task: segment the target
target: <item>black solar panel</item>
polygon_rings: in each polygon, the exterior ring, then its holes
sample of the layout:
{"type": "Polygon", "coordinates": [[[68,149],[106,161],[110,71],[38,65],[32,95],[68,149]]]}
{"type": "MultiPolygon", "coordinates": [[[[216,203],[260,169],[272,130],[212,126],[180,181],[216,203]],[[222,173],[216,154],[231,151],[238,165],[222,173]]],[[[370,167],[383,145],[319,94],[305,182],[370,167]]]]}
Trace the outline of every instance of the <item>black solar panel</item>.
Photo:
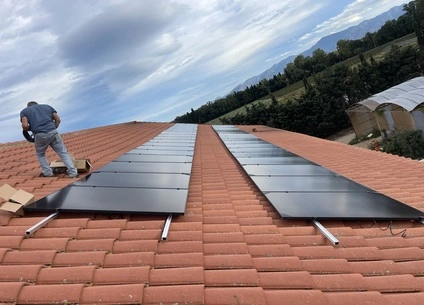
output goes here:
{"type": "Polygon", "coordinates": [[[197,125],[189,124],[175,124],[148,142],[119,157],[115,160],[90,174],[76,181],[70,185],[47,196],[25,207],[25,211],[53,211],[82,212],[133,213],[184,214],[186,204],[194,151],[194,146],[197,130],[197,125]]]}
{"type": "MultiPolygon", "coordinates": [[[[98,169],[97,172],[110,172],[125,173],[129,172],[140,173],[183,173],[189,175],[191,171],[191,163],[156,162],[152,163],[138,162],[112,162],[98,169]]],[[[172,155],[168,158],[172,161],[172,155]]]]}
{"type": "Polygon", "coordinates": [[[145,173],[129,173],[121,172],[117,173],[109,172],[95,172],[73,183],[73,185],[80,186],[90,186],[130,188],[152,188],[159,189],[163,188],[174,189],[187,189],[190,177],[190,175],[180,173],[180,174],[145,173]]]}
{"type": "Polygon", "coordinates": [[[192,161],[192,157],[190,156],[175,156],[175,155],[171,158],[167,155],[151,155],[141,154],[129,152],[121,156],[114,160],[114,162],[126,162],[135,163],[139,162],[150,163],[154,162],[154,163],[158,162],[159,163],[188,163],[192,161]]]}
{"type": "Polygon", "coordinates": [[[311,164],[276,164],[272,165],[263,164],[259,165],[243,165],[244,169],[252,176],[324,176],[322,175],[330,176],[334,176],[335,174],[327,169],[317,165],[311,164]]]}
{"type": "Polygon", "coordinates": [[[390,220],[411,219],[420,220],[424,218],[424,213],[420,211],[328,170],[310,161],[281,148],[275,146],[253,135],[245,132],[233,126],[221,126],[215,125],[213,127],[228,149],[243,167],[246,172],[279,213],[282,218],[291,219],[308,219],[312,220],[327,219],[357,219],[390,220]]]}
{"type": "Polygon", "coordinates": [[[25,211],[49,211],[72,212],[90,212],[113,213],[142,213],[173,214],[184,214],[188,191],[187,189],[159,189],[107,187],[84,187],[76,185],[70,185],[25,207],[25,211]]]}

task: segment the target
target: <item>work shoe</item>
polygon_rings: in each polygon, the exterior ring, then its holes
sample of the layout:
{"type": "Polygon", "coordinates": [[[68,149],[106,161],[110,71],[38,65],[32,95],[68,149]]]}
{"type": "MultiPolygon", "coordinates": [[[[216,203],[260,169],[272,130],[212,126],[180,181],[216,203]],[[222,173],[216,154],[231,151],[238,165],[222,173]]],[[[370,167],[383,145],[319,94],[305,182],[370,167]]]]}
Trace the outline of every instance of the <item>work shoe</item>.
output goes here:
{"type": "Polygon", "coordinates": [[[74,174],[76,175],[69,175],[66,177],[71,178],[79,178],[79,174],[74,174]]]}
{"type": "Polygon", "coordinates": [[[42,173],[38,176],[43,177],[53,177],[54,176],[53,172],[52,174],[46,174],[42,173]]]}

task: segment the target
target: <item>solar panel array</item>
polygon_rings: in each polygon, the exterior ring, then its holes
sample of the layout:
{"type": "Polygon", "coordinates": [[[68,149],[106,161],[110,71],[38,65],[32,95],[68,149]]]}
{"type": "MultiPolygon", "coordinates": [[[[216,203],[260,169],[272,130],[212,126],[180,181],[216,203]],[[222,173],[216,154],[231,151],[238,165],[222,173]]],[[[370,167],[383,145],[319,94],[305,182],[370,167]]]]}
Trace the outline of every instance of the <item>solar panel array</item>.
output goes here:
{"type": "Polygon", "coordinates": [[[197,131],[197,124],[175,124],[149,141],[119,157],[113,161],[83,178],[25,207],[26,211],[104,212],[111,213],[148,213],[171,214],[184,214],[187,198],[197,131]]]}
{"type": "Polygon", "coordinates": [[[279,147],[265,141],[234,126],[213,125],[214,129],[232,154],[282,217],[286,219],[344,219],[348,220],[359,219],[388,220],[413,219],[419,220],[424,217],[424,213],[335,173],[308,160],[279,147]]]}

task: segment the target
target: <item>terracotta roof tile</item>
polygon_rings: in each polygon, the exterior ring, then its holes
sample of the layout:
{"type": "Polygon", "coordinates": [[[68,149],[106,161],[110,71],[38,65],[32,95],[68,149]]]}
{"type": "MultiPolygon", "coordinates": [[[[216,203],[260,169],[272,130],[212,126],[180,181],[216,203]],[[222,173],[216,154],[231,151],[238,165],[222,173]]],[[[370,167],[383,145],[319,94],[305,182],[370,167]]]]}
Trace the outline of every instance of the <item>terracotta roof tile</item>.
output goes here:
{"type": "Polygon", "coordinates": [[[4,248],[17,249],[19,248],[24,238],[23,236],[0,236],[0,248],[4,248]]]}
{"type": "Polygon", "coordinates": [[[423,276],[424,274],[424,260],[418,260],[416,261],[397,262],[394,266],[394,270],[395,270],[397,274],[411,274],[415,276],[423,276]]]}
{"type": "Polygon", "coordinates": [[[266,289],[310,289],[314,288],[314,282],[312,276],[308,272],[304,271],[294,271],[290,272],[258,272],[260,286],[266,289]]]}
{"type": "Polygon", "coordinates": [[[204,291],[204,304],[224,305],[233,304],[250,304],[263,305],[267,304],[266,301],[265,294],[263,289],[259,287],[238,287],[232,288],[228,287],[221,287],[217,288],[207,287],[204,291]]]}
{"type": "Polygon", "coordinates": [[[119,228],[123,229],[125,228],[128,221],[127,219],[116,219],[114,220],[89,220],[87,224],[86,228],[91,229],[114,228],[119,228]]]}
{"type": "Polygon", "coordinates": [[[40,304],[63,303],[79,303],[80,298],[84,285],[82,284],[71,284],[67,285],[44,285],[26,286],[22,287],[17,300],[17,304],[40,304]]]}
{"type": "Polygon", "coordinates": [[[364,278],[366,284],[368,289],[367,290],[377,291],[386,293],[405,292],[418,292],[423,290],[423,282],[420,283],[418,279],[413,276],[414,275],[406,275],[381,276],[374,277],[370,277],[364,278]]]}
{"type": "Polygon", "coordinates": [[[119,239],[122,229],[120,228],[103,228],[99,229],[84,229],[79,231],[78,234],[78,239],[119,239]]]}
{"type": "Polygon", "coordinates": [[[198,252],[196,253],[176,253],[158,254],[154,256],[154,264],[153,261],[150,265],[155,267],[155,269],[164,268],[170,268],[174,267],[175,268],[188,267],[192,266],[193,267],[202,267],[204,263],[204,258],[203,253],[198,252]]]}
{"type": "Polygon", "coordinates": [[[304,247],[292,247],[293,255],[297,256],[302,259],[330,259],[337,258],[338,256],[337,250],[332,246],[308,246],[304,247]]]}
{"type": "MultiPolygon", "coordinates": [[[[199,125],[185,214],[173,217],[167,239],[159,240],[166,219],[164,215],[126,214],[112,215],[93,212],[79,213],[62,213],[39,230],[30,238],[24,239],[25,230],[50,214],[43,212],[29,213],[23,217],[13,217],[10,213],[0,212],[0,302],[24,304],[65,302],[62,297],[66,292],[71,296],[66,302],[80,304],[173,304],[177,303],[200,304],[344,304],[421,304],[424,288],[424,229],[421,223],[410,221],[356,221],[328,220],[320,222],[341,242],[335,247],[308,220],[300,219],[295,220],[283,219],[227,150],[210,125],[199,125]],[[3,300],[1,292],[6,289],[8,295],[3,300]],[[12,284],[10,291],[3,284],[12,284]]],[[[258,125],[256,136],[313,161],[329,169],[419,209],[424,210],[424,190],[420,182],[424,177],[424,172],[417,161],[258,125]]],[[[95,170],[149,140],[173,124],[132,122],[90,129],[63,135],[69,150],[79,157],[88,156],[95,170]]],[[[38,178],[40,170],[31,145],[22,141],[21,146],[0,147],[0,180],[24,188],[41,198],[72,182],[60,175],[53,178],[38,178]]],[[[252,126],[239,126],[252,133],[252,126]]],[[[47,157],[58,159],[52,150],[47,157]]]]}
{"type": "Polygon", "coordinates": [[[203,218],[203,222],[205,225],[218,224],[238,224],[238,218],[235,216],[216,216],[210,217],[212,216],[208,216],[203,218]]]}
{"type": "Polygon", "coordinates": [[[164,225],[164,221],[163,220],[159,220],[153,221],[154,220],[150,221],[133,221],[127,222],[126,227],[125,229],[130,230],[143,230],[154,229],[158,229],[162,230],[164,225]]]}
{"type": "Polygon", "coordinates": [[[386,302],[389,304],[398,305],[421,305],[424,297],[424,292],[420,292],[416,293],[406,293],[386,294],[385,296],[386,302]]]}
{"type": "Polygon", "coordinates": [[[93,281],[93,285],[99,286],[100,285],[109,285],[144,284],[149,282],[149,276],[150,266],[141,266],[139,267],[134,267],[112,268],[104,268],[96,269],[94,273],[93,281]]]}
{"type": "Polygon", "coordinates": [[[54,258],[52,264],[54,267],[79,266],[84,266],[91,265],[102,266],[105,259],[106,253],[105,251],[95,251],[91,252],[87,252],[65,253],[57,253],[54,258]]]}
{"type": "Polygon", "coordinates": [[[157,251],[159,254],[172,253],[183,253],[202,252],[202,242],[200,241],[166,241],[162,242],[159,242],[157,247],[157,251]]]}
{"type": "Polygon", "coordinates": [[[249,245],[248,247],[248,251],[252,256],[253,257],[259,257],[280,256],[289,256],[293,255],[293,248],[286,244],[270,244],[265,247],[262,245],[249,245]]]}
{"type": "Polygon", "coordinates": [[[381,250],[383,256],[385,260],[402,261],[423,260],[424,258],[424,250],[417,247],[409,247],[411,248],[407,248],[389,249],[381,250]]]}
{"type": "Polygon", "coordinates": [[[153,266],[154,262],[154,252],[135,252],[133,253],[111,254],[106,254],[104,261],[104,267],[107,268],[130,267],[133,266],[144,266],[146,265],[153,266]]]}
{"type": "MultiPolygon", "coordinates": [[[[8,224],[12,218],[15,218],[11,213],[3,211],[0,211],[0,224],[1,226],[5,226],[8,225],[8,224]]],[[[1,200],[0,202],[4,202],[4,201],[1,197],[0,199],[1,200]]]]}
{"type": "Polygon", "coordinates": [[[144,288],[143,300],[143,304],[149,305],[160,304],[205,304],[204,299],[205,291],[203,285],[193,284],[195,285],[185,285],[163,286],[153,286],[144,288]]]}
{"type": "Polygon", "coordinates": [[[67,218],[62,218],[62,214],[60,219],[54,219],[49,222],[46,226],[48,228],[62,228],[66,227],[83,228],[81,229],[86,228],[88,223],[90,219],[88,218],[71,218],[65,219],[67,218]]]}
{"type": "Polygon", "coordinates": [[[101,251],[112,252],[112,250],[114,246],[114,239],[95,239],[93,240],[72,240],[67,243],[66,252],[72,252],[93,251],[101,251]]]}
{"type": "Polygon", "coordinates": [[[258,286],[259,282],[258,275],[256,269],[233,269],[229,270],[205,270],[205,286],[210,287],[217,287],[215,286],[224,287],[235,287],[258,286]]]}
{"type": "Polygon", "coordinates": [[[239,224],[206,224],[204,225],[203,226],[203,232],[206,233],[226,233],[237,232],[241,232],[241,228],[239,224]]]}
{"type": "Polygon", "coordinates": [[[337,249],[337,255],[339,258],[343,258],[348,260],[349,261],[354,261],[371,260],[375,261],[376,260],[381,260],[383,259],[383,255],[382,250],[380,250],[376,247],[362,247],[358,248],[341,248],[337,249]]]}
{"type": "Polygon", "coordinates": [[[178,268],[168,268],[154,269],[150,270],[149,283],[150,286],[155,286],[178,285],[182,285],[203,284],[205,280],[204,279],[204,272],[202,267],[182,267],[178,268]]]}
{"type": "Polygon", "coordinates": [[[396,265],[394,261],[390,260],[383,260],[379,261],[372,261],[348,262],[352,273],[359,273],[365,276],[371,276],[388,275],[397,273],[396,269],[396,265]]]}
{"type": "Polygon", "coordinates": [[[118,253],[139,252],[156,252],[158,249],[158,241],[156,240],[132,240],[128,241],[115,241],[113,245],[113,253],[118,253]]]}
{"type": "Polygon", "coordinates": [[[54,284],[89,284],[93,283],[93,276],[97,266],[78,266],[76,267],[60,267],[44,268],[39,271],[36,283],[37,285],[54,284]]]}
{"type": "MultiPolygon", "coordinates": [[[[33,236],[36,238],[68,238],[72,239],[73,238],[77,238],[79,232],[81,228],[79,227],[70,227],[58,228],[52,227],[54,228],[41,228],[35,232],[33,236]]],[[[25,232],[29,227],[25,227],[25,232]]]]}
{"type": "Polygon", "coordinates": [[[21,291],[24,286],[29,284],[27,284],[22,282],[9,282],[5,283],[0,283],[0,302],[2,302],[10,304],[10,303],[15,304],[21,291]]]}
{"type": "Polygon", "coordinates": [[[120,235],[120,241],[141,240],[154,240],[154,239],[158,240],[161,238],[162,230],[158,229],[145,229],[143,230],[123,230],[120,235]]]}
{"type": "Polygon", "coordinates": [[[358,274],[339,274],[335,275],[312,275],[313,280],[315,289],[320,290],[324,292],[347,291],[366,291],[368,287],[367,284],[362,275],[358,274]]]}
{"type": "Polygon", "coordinates": [[[144,304],[143,300],[144,284],[132,284],[128,285],[115,285],[101,286],[85,287],[82,292],[79,304],[114,304],[144,304]]]}
{"type": "Polygon", "coordinates": [[[0,248],[0,262],[2,262],[2,261],[5,256],[7,252],[11,251],[11,249],[5,248],[0,248]]]}
{"type": "Polygon", "coordinates": [[[168,234],[166,241],[202,241],[203,236],[201,231],[169,231],[168,234]]]}
{"type": "Polygon", "coordinates": [[[36,281],[40,270],[43,266],[41,265],[20,265],[8,266],[2,265],[4,266],[0,266],[0,282],[27,282],[32,283],[36,281]]]}
{"type": "Polygon", "coordinates": [[[347,274],[351,273],[351,267],[347,260],[343,259],[308,259],[300,261],[303,270],[307,271],[311,274],[347,274]]]}
{"type": "Polygon", "coordinates": [[[234,254],[230,255],[204,255],[204,268],[207,269],[248,269],[253,268],[253,262],[251,256],[247,254],[234,254]]]}
{"type": "Polygon", "coordinates": [[[342,304],[345,305],[370,304],[387,304],[387,300],[385,298],[381,293],[373,291],[368,292],[350,292],[324,293],[327,300],[327,305],[338,305],[342,304]]]}
{"type": "Polygon", "coordinates": [[[244,237],[242,233],[240,232],[232,232],[230,233],[204,233],[203,236],[203,241],[205,244],[212,243],[237,243],[244,242],[244,237]]]}
{"type": "Polygon", "coordinates": [[[294,256],[292,257],[257,257],[253,258],[253,264],[256,270],[261,271],[302,271],[303,269],[301,262],[299,258],[294,256]]]}
{"type": "Polygon", "coordinates": [[[20,251],[35,250],[54,250],[58,251],[63,252],[66,250],[69,240],[69,238],[59,238],[39,239],[27,238],[22,241],[19,248],[20,251]]]}
{"type": "Polygon", "coordinates": [[[282,238],[282,241],[287,244],[288,244],[293,247],[312,246],[324,246],[327,244],[328,240],[322,235],[311,235],[307,236],[286,236],[282,238]]]}
{"type": "Polygon", "coordinates": [[[25,234],[26,230],[30,227],[24,226],[1,226],[0,229],[0,236],[25,236],[25,234]]]}
{"type": "Polygon", "coordinates": [[[266,304],[269,305],[281,305],[283,299],[285,305],[298,305],[302,304],[327,305],[327,301],[324,294],[318,290],[265,290],[266,304]]]}
{"type": "Polygon", "coordinates": [[[248,254],[248,248],[246,244],[244,243],[212,243],[210,244],[204,244],[203,247],[203,251],[204,255],[210,255],[229,254],[248,254]]]}
{"type": "Polygon", "coordinates": [[[339,236],[335,237],[339,240],[339,245],[337,245],[341,248],[363,247],[366,247],[370,245],[367,240],[362,236],[339,236]]]}
{"type": "Polygon", "coordinates": [[[30,264],[28,265],[34,264],[51,265],[54,259],[57,252],[56,250],[38,250],[36,251],[10,251],[6,252],[1,263],[4,265],[21,265],[30,264]]]}

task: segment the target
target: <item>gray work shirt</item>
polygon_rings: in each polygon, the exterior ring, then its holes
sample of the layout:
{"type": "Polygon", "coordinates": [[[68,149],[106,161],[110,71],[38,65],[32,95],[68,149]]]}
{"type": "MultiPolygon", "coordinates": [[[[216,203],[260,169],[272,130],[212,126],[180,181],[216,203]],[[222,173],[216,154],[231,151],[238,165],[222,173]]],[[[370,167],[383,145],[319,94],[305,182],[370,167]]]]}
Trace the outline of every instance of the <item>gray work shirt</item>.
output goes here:
{"type": "Polygon", "coordinates": [[[49,105],[45,104],[40,104],[36,105],[28,106],[20,112],[20,117],[22,122],[22,117],[26,117],[30,126],[30,131],[35,134],[40,133],[47,133],[56,129],[55,122],[53,121],[52,114],[58,112],[54,108],[49,105]]]}

